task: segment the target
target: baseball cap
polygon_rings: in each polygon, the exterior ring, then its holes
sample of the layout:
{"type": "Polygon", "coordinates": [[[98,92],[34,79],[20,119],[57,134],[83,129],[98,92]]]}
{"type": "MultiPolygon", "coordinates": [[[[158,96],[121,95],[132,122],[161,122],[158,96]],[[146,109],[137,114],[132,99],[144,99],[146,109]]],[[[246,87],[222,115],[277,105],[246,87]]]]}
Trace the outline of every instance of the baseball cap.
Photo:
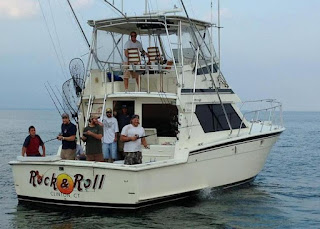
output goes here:
{"type": "Polygon", "coordinates": [[[63,118],[69,118],[69,115],[66,113],[64,113],[60,116],[63,118]]]}
{"type": "Polygon", "coordinates": [[[135,114],[133,115],[132,115],[131,119],[138,118],[139,120],[139,115],[135,114]]]}
{"type": "Polygon", "coordinates": [[[112,109],[111,108],[107,108],[106,111],[107,112],[112,112],[112,109]]]}
{"type": "Polygon", "coordinates": [[[91,114],[90,119],[99,119],[99,116],[97,115],[92,115],[91,114]]]}

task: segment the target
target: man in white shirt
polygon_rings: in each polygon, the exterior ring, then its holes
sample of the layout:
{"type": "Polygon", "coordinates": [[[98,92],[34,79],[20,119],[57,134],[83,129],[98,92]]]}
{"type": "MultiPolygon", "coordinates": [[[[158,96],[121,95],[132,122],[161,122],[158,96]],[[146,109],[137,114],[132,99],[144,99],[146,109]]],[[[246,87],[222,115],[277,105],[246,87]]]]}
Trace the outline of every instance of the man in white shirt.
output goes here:
{"type": "MultiPolygon", "coordinates": [[[[127,65],[129,64],[128,61],[128,49],[133,48],[138,48],[138,49],[144,56],[146,53],[143,49],[142,44],[136,39],[137,37],[137,33],[133,31],[133,32],[130,33],[130,40],[129,40],[125,43],[124,50],[125,58],[124,56],[125,63],[123,64],[127,65]]],[[[124,81],[125,91],[129,90],[128,89],[128,83],[130,75],[133,76],[131,77],[136,79],[137,86],[138,85],[139,87],[139,76],[137,72],[130,71],[127,69],[125,69],[124,76],[124,81]]]]}
{"type": "Polygon", "coordinates": [[[104,127],[103,128],[104,133],[103,138],[103,142],[102,149],[104,157],[104,160],[108,162],[108,161],[112,163],[113,161],[117,159],[117,141],[119,129],[118,128],[118,123],[116,118],[112,117],[112,109],[107,107],[106,112],[106,116],[104,116],[102,120],[99,120],[99,125],[104,127]]]}
{"type": "Polygon", "coordinates": [[[139,116],[137,115],[133,115],[131,120],[131,124],[125,126],[122,130],[120,140],[124,142],[124,151],[126,155],[125,157],[124,164],[131,165],[137,164],[141,164],[142,162],[141,143],[146,148],[148,148],[147,143],[145,137],[144,138],[145,134],[144,128],[139,125],[139,116]]]}

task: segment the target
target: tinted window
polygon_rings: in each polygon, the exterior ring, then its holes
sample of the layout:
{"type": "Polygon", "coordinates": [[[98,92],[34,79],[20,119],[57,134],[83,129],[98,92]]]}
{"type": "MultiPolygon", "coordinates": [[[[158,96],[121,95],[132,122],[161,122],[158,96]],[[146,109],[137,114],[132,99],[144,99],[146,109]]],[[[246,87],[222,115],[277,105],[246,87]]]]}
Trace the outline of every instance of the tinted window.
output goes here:
{"type": "MultiPolygon", "coordinates": [[[[221,105],[219,104],[206,104],[204,105],[197,105],[196,108],[196,115],[205,133],[218,131],[229,130],[229,127],[224,113],[221,105]]],[[[231,125],[232,129],[236,129],[240,128],[241,120],[238,115],[230,104],[224,104],[225,109],[231,125]]],[[[246,125],[242,124],[242,128],[246,127],[244,126],[246,125]]]]}
{"type": "MultiPolygon", "coordinates": [[[[203,68],[198,68],[197,71],[197,75],[201,75],[208,74],[211,70],[211,63],[210,65],[202,67],[203,68]]],[[[216,73],[218,68],[216,64],[213,64],[213,69],[212,73],[216,73]]]]}
{"type": "Polygon", "coordinates": [[[175,137],[176,135],[175,129],[176,131],[178,127],[177,121],[177,117],[178,111],[176,106],[168,104],[143,104],[142,107],[142,126],[145,128],[156,128],[157,130],[157,136],[168,137],[175,137]]]}

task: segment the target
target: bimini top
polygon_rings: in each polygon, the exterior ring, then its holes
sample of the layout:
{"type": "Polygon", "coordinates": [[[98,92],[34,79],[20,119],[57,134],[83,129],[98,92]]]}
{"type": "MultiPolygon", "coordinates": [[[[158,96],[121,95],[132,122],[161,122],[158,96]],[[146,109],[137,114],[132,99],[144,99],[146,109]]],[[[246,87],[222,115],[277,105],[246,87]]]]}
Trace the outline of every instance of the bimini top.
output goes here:
{"type": "MultiPolygon", "coordinates": [[[[150,16],[137,16],[124,18],[124,17],[120,18],[116,18],[93,21],[95,20],[89,20],[88,23],[90,26],[95,27],[99,30],[102,30],[110,32],[114,32],[122,34],[130,34],[131,31],[137,31],[140,35],[145,34],[145,35],[150,34],[150,30],[154,35],[154,33],[161,34],[166,34],[165,24],[167,24],[168,32],[173,33],[177,31],[180,20],[182,24],[185,25],[189,24],[189,21],[187,17],[179,16],[175,16],[152,15],[150,16]]],[[[211,23],[198,20],[194,19],[191,19],[191,22],[195,24],[200,30],[210,27],[212,25],[211,23]]]]}

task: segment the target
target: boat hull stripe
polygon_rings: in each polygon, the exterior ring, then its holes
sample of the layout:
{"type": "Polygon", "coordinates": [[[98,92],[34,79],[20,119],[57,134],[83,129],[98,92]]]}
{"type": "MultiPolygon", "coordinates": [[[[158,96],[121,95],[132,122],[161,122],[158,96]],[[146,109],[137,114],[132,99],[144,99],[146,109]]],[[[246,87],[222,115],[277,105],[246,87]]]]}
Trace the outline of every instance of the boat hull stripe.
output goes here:
{"type": "Polygon", "coordinates": [[[250,141],[255,140],[262,139],[279,135],[282,133],[280,132],[276,132],[278,133],[274,133],[268,134],[255,136],[243,139],[236,140],[220,144],[204,148],[197,150],[192,151],[188,154],[191,155],[189,156],[194,155],[207,152],[208,150],[212,150],[217,148],[226,147],[239,143],[249,142],[250,141]]]}
{"type": "MultiPolygon", "coordinates": [[[[216,93],[217,90],[215,89],[195,89],[195,93],[216,93]]],[[[231,89],[218,89],[218,92],[223,93],[227,93],[234,94],[233,90],[231,89]]],[[[186,94],[193,93],[193,89],[181,89],[181,93],[184,94],[186,94]]]]}

